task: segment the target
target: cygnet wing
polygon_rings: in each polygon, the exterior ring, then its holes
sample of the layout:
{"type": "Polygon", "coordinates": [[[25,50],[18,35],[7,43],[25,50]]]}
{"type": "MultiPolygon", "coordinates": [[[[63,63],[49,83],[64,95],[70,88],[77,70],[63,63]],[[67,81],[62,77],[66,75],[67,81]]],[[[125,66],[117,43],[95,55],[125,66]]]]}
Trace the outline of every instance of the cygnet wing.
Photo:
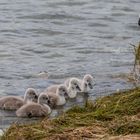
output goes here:
{"type": "Polygon", "coordinates": [[[37,103],[29,103],[24,105],[19,109],[17,110],[16,115],[19,117],[41,117],[49,115],[48,114],[48,108],[47,108],[44,106],[37,103]]]}
{"type": "Polygon", "coordinates": [[[7,96],[5,97],[1,97],[0,100],[0,109],[11,110],[16,110],[21,107],[24,103],[24,101],[21,97],[11,96],[7,96]]]}

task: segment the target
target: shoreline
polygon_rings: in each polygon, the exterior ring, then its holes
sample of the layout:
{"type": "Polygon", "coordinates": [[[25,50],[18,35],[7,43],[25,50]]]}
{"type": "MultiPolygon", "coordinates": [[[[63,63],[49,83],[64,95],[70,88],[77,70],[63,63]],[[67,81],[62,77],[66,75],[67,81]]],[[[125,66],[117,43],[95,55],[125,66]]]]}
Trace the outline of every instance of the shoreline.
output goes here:
{"type": "Polygon", "coordinates": [[[118,138],[118,140],[122,138],[127,139],[128,135],[132,140],[138,138],[140,139],[140,88],[137,88],[124,91],[120,91],[110,95],[102,97],[97,99],[93,102],[90,101],[86,102],[85,106],[83,107],[76,106],[70,109],[63,114],[56,118],[52,119],[44,118],[42,121],[30,124],[21,125],[19,124],[15,124],[11,125],[9,129],[5,132],[1,139],[2,140],[14,140],[18,139],[43,140],[63,139],[72,140],[88,138],[91,139],[113,139],[118,138]]]}

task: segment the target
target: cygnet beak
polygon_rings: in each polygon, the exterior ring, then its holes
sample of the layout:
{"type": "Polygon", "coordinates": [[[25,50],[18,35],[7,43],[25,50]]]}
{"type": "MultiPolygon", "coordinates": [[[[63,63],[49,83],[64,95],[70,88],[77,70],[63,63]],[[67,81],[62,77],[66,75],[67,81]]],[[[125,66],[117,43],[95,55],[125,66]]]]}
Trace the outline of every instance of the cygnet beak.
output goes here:
{"type": "Polygon", "coordinates": [[[48,103],[49,107],[54,108],[55,108],[55,103],[50,99],[49,98],[47,105],[48,103]]]}
{"type": "Polygon", "coordinates": [[[51,103],[49,99],[47,103],[48,103],[49,106],[51,103]]]}
{"type": "Polygon", "coordinates": [[[77,85],[76,88],[78,91],[81,91],[80,87],[77,85]]]}
{"type": "Polygon", "coordinates": [[[50,100],[48,100],[49,105],[50,104],[50,100]]]}
{"type": "Polygon", "coordinates": [[[30,112],[26,115],[30,118],[32,117],[32,113],[30,112]]]}
{"type": "Polygon", "coordinates": [[[38,99],[38,97],[39,96],[35,95],[35,99],[38,99]]]}
{"type": "Polygon", "coordinates": [[[90,83],[88,83],[89,88],[92,89],[93,89],[93,85],[90,83]]]}
{"type": "Polygon", "coordinates": [[[69,97],[66,91],[64,94],[65,99],[68,99],[69,97]]]}

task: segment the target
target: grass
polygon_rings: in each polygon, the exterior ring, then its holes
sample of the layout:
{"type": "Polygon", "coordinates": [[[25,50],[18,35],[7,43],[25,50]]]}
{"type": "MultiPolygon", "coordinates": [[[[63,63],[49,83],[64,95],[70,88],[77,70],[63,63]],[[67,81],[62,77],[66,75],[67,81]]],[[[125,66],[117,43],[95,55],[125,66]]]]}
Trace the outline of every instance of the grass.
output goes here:
{"type": "Polygon", "coordinates": [[[134,50],[135,48],[135,58],[136,64],[140,65],[140,41],[138,46],[135,46],[134,50]]]}
{"type": "Polygon", "coordinates": [[[132,44],[129,44],[134,47],[134,51],[135,61],[135,65],[140,65],[140,41],[139,44],[137,46],[132,44]]]}
{"type": "Polygon", "coordinates": [[[123,135],[138,134],[138,137],[140,137],[140,88],[136,88],[128,91],[116,93],[105,97],[100,98],[93,102],[92,101],[88,101],[85,105],[84,107],[79,107],[77,106],[72,108],[63,114],[59,117],[54,119],[50,119],[46,118],[39,122],[28,125],[29,124],[25,125],[14,124],[5,132],[1,139],[2,140],[40,140],[63,139],[73,139],[73,140],[86,138],[97,139],[105,138],[106,136],[123,135]]]}

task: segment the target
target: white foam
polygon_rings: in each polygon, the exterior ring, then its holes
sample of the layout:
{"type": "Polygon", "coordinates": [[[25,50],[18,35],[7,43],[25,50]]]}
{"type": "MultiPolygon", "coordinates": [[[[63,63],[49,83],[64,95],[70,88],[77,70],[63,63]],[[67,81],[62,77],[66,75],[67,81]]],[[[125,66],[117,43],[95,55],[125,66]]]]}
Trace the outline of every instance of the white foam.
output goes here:
{"type": "Polygon", "coordinates": [[[4,131],[0,129],[0,136],[2,136],[4,132],[2,132],[4,131]]]}

